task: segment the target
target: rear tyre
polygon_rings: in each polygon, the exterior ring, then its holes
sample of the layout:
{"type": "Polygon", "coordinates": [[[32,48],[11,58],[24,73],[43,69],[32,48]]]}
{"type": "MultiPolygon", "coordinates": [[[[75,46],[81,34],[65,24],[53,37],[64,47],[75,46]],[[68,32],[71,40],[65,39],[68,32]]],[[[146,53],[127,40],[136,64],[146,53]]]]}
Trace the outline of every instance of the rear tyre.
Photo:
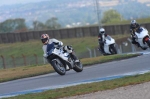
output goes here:
{"type": "Polygon", "coordinates": [[[79,61],[80,62],[76,62],[75,61],[73,70],[77,72],[82,72],[83,70],[83,66],[81,62],[79,61]]]}
{"type": "Polygon", "coordinates": [[[56,72],[61,75],[65,75],[66,71],[65,67],[61,62],[59,59],[54,59],[56,60],[52,60],[51,63],[51,64],[56,72]]]}

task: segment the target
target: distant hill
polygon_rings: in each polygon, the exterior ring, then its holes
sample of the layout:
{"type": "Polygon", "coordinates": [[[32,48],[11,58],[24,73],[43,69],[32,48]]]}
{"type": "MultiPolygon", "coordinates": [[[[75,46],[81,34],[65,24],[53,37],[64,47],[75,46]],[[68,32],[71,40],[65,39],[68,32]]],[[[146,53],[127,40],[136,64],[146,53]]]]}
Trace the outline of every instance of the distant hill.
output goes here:
{"type": "MultiPolygon", "coordinates": [[[[0,6],[0,22],[1,22],[7,19],[16,18],[22,18],[26,19],[26,24],[27,22],[28,26],[31,26],[32,22],[36,20],[43,22],[44,22],[52,17],[57,17],[60,24],[64,26],[65,26],[68,24],[75,25],[75,23],[81,23],[84,25],[88,23],[91,24],[93,24],[97,22],[96,5],[94,0],[50,0],[48,1],[44,1],[35,3],[21,4],[12,5],[6,6],[0,6]]],[[[125,19],[130,19],[131,17],[136,18],[141,18],[150,17],[150,1],[146,0],[144,1],[146,2],[137,2],[143,0],[99,0],[100,7],[100,11],[103,12],[109,9],[114,9],[118,11],[125,19]]]]}

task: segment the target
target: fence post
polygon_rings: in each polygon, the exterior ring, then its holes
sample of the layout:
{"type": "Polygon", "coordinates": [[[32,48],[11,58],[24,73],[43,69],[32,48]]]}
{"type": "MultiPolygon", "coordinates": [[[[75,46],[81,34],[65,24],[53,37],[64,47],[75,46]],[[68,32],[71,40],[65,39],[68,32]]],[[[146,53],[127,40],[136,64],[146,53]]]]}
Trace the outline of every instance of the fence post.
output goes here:
{"type": "Polygon", "coordinates": [[[132,44],[132,40],[130,38],[126,39],[131,43],[132,52],[135,52],[136,50],[135,46],[132,44]]]}
{"type": "Polygon", "coordinates": [[[96,57],[96,50],[94,48],[94,57],[96,57]]]}
{"type": "Polygon", "coordinates": [[[120,46],[116,43],[117,52],[120,54],[122,54],[122,51],[121,46],[120,46]],[[119,49],[119,47],[120,47],[120,48],[119,49]]]}
{"type": "Polygon", "coordinates": [[[16,67],[15,60],[14,56],[12,54],[11,57],[13,62],[13,66],[16,67]]]}
{"type": "Polygon", "coordinates": [[[91,49],[87,47],[88,52],[89,50],[90,58],[92,57],[92,53],[91,49]]]}
{"type": "Polygon", "coordinates": [[[120,53],[123,53],[122,45],[120,43],[119,49],[120,47],[120,53]]]}
{"type": "Polygon", "coordinates": [[[36,54],[34,54],[36,65],[38,65],[38,59],[36,54]]]}
{"type": "Polygon", "coordinates": [[[26,56],[22,54],[22,55],[24,62],[25,67],[26,65],[26,56]]]}
{"type": "Polygon", "coordinates": [[[43,64],[46,64],[46,60],[43,56],[43,64]]]}
{"type": "Polygon", "coordinates": [[[6,66],[4,57],[1,55],[1,56],[3,63],[3,68],[6,69],[6,66]]]}

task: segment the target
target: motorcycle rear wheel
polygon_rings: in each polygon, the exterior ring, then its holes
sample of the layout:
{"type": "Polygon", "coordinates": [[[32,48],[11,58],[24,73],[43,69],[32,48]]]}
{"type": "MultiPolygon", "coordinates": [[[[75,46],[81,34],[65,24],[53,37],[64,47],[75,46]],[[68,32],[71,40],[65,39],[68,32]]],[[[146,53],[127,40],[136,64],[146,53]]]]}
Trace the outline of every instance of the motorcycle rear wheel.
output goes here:
{"type": "Polygon", "coordinates": [[[83,66],[81,62],[80,61],[75,63],[75,67],[72,69],[77,72],[82,72],[83,70],[83,66]]]}
{"type": "Polygon", "coordinates": [[[56,72],[61,75],[65,75],[66,71],[65,67],[59,59],[54,59],[56,60],[52,60],[51,63],[51,64],[56,72]]]}

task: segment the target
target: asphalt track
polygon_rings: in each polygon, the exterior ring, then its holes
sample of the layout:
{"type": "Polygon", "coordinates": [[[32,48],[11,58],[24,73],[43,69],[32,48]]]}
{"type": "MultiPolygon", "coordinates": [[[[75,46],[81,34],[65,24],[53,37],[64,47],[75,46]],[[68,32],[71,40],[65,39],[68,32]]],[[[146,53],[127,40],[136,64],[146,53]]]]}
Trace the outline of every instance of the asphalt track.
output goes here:
{"type": "Polygon", "coordinates": [[[5,97],[15,96],[21,94],[31,93],[40,92],[51,89],[60,88],[67,86],[70,86],[79,84],[84,83],[88,83],[100,81],[113,79],[131,75],[140,74],[145,73],[150,71],[150,56],[149,52],[143,52],[143,55],[133,58],[123,60],[119,61],[115,61],[106,63],[93,65],[89,67],[84,67],[84,68],[83,72],[79,73],[77,73],[74,71],[73,70],[66,72],[66,75],[62,76],[61,76],[56,73],[52,73],[50,74],[33,77],[16,80],[2,83],[0,83],[0,98],[5,97]]]}

